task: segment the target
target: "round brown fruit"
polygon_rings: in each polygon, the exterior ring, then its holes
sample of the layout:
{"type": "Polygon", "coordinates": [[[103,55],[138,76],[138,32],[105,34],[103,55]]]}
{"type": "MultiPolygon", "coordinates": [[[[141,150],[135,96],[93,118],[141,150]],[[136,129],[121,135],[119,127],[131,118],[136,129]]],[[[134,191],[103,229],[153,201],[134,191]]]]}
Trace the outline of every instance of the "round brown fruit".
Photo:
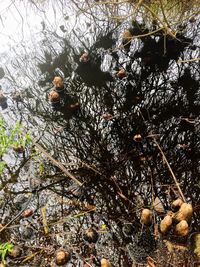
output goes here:
{"type": "Polygon", "coordinates": [[[162,221],[161,221],[160,225],[160,229],[161,233],[165,234],[166,233],[170,230],[172,223],[172,217],[170,215],[166,215],[162,221]]]}
{"type": "Polygon", "coordinates": [[[191,204],[183,203],[178,211],[174,214],[173,218],[177,221],[179,222],[180,221],[184,220],[189,221],[191,219],[193,212],[193,208],[191,204]]]}
{"type": "Polygon", "coordinates": [[[101,267],[112,267],[111,263],[106,259],[101,259],[101,267]]]}
{"type": "Polygon", "coordinates": [[[182,204],[184,203],[182,199],[179,198],[175,200],[172,202],[172,210],[174,211],[178,211],[182,204]]]}
{"type": "Polygon", "coordinates": [[[187,222],[186,220],[182,220],[176,225],[175,230],[175,234],[179,236],[183,236],[181,237],[188,235],[189,231],[189,227],[187,222]]]}
{"type": "Polygon", "coordinates": [[[56,88],[62,88],[64,86],[63,79],[59,76],[55,76],[57,77],[54,77],[53,83],[56,88]]]}
{"type": "Polygon", "coordinates": [[[141,223],[146,225],[150,225],[152,221],[152,211],[148,209],[144,209],[142,210],[141,219],[141,223]]]}
{"type": "Polygon", "coordinates": [[[58,92],[57,94],[57,92],[53,90],[53,92],[52,90],[49,94],[49,101],[52,102],[59,102],[60,100],[60,96],[58,92]]]}
{"type": "Polygon", "coordinates": [[[70,253],[66,251],[62,250],[60,250],[56,252],[56,264],[59,266],[63,265],[69,261],[70,257],[70,253]]]}

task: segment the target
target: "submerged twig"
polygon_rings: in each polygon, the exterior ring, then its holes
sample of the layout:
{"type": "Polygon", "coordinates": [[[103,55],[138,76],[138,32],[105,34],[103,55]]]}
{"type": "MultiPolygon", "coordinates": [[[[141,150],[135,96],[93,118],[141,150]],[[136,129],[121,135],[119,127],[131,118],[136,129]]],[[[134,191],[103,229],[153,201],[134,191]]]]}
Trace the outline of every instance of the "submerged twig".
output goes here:
{"type": "Polygon", "coordinates": [[[59,162],[56,160],[38,144],[35,141],[34,144],[38,149],[41,152],[56,166],[62,170],[66,175],[80,186],[84,185],[82,184],[84,183],[82,183],[73,175],[67,170],[61,162],[59,162]]]}
{"type": "Polygon", "coordinates": [[[186,200],[183,194],[178,182],[174,173],[170,165],[169,164],[169,163],[162,149],[158,143],[154,138],[153,140],[154,142],[157,146],[160,151],[161,155],[162,154],[164,162],[165,162],[173,178],[179,192],[181,197],[182,198],[185,203],[186,201],[186,200]]]}

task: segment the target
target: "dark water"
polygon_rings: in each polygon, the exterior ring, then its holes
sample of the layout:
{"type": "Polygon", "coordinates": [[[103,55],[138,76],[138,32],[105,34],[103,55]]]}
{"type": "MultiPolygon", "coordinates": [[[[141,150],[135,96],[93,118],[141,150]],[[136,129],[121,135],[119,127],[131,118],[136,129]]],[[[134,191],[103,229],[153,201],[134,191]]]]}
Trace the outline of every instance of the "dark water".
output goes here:
{"type": "MultiPolygon", "coordinates": [[[[179,59],[199,58],[199,17],[173,39],[168,35],[164,38],[162,33],[140,39],[133,39],[129,44],[116,49],[121,42],[119,36],[125,26],[106,22],[91,26],[86,21],[79,27],[69,32],[63,25],[59,25],[63,34],[52,31],[48,24],[44,24],[38,42],[38,48],[27,54],[23,53],[12,60],[11,65],[4,66],[6,84],[14,88],[7,94],[9,108],[4,115],[8,122],[12,119],[20,119],[26,128],[31,129],[34,140],[38,143],[57,161],[62,163],[83,185],[79,186],[71,180],[43,154],[37,154],[34,148],[27,148],[23,155],[9,155],[16,160],[9,162],[10,167],[1,177],[1,210],[2,224],[6,224],[24,208],[30,207],[34,212],[30,218],[17,218],[1,235],[1,242],[10,241],[24,249],[20,259],[8,260],[10,266],[55,266],[54,254],[57,249],[62,247],[71,252],[71,262],[68,266],[100,266],[100,258],[109,258],[114,266],[131,266],[133,261],[145,263],[147,256],[151,256],[161,266],[170,266],[169,261],[176,266],[194,266],[190,235],[199,231],[200,173],[199,165],[200,157],[200,123],[199,60],[188,63],[177,63],[179,59]],[[172,230],[167,236],[158,235],[155,239],[156,227],[170,208],[172,201],[180,196],[171,174],[156,143],[160,145],[177,179],[186,201],[192,204],[194,211],[188,236],[184,238],[177,238],[172,230]],[[152,208],[154,197],[159,197],[166,211],[161,215],[154,209],[154,222],[149,226],[143,226],[140,222],[140,213],[143,208],[152,208]],[[64,91],[58,92],[60,100],[53,104],[49,102],[48,96],[53,87],[52,82],[55,76],[61,76],[65,81],[64,91]],[[162,239],[188,245],[188,251],[181,251],[179,256],[170,258],[162,239]],[[99,237],[97,243],[88,245],[83,238],[84,230],[91,227],[97,230],[99,237]],[[42,205],[46,207],[47,222],[49,227],[48,235],[44,235],[43,223],[41,209],[42,205]],[[26,256],[38,252],[29,262],[21,263],[26,256]],[[122,67],[127,72],[121,77],[117,73],[122,67]],[[84,63],[80,58],[84,51],[88,54],[84,63]],[[19,70],[20,76],[10,76],[19,70]],[[127,233],[127,225],[133,228],[127,233]],[[70,107],[76,103],[80,104],[76,107],[70,107]],[[22,80],[21,86],[18,78],[22,80]]],[[[141,25],[137,23],[130,27],[133,34],[147,33],[152,30],[151,25],[141,25]]]]}

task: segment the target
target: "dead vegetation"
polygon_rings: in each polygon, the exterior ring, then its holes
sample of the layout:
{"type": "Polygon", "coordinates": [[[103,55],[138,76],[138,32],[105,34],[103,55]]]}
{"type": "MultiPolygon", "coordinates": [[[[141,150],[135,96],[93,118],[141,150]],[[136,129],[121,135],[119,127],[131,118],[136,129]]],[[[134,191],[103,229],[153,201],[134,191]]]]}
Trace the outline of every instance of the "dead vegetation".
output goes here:
{"type": "MultiPolygon", "coordinates": [[[[73,0],[76,10],[77,17],[87,17],[77,29],[67,32],[67,23],[61,27],[61,32],[55,32],[45,24],[45,31],[41,33],[41,50],[29,55],[35,64],[27,64],[21,55],[15,66],[30,86],[20,87],[16,79],[9,80],[12,87],[19,90],[20,102],[12,103],[9,112],[9,117],[19,116],[25,127],[32,129],[33,140],[32,147],[25,148],[23,156],[15,155],[15,159],[1,176],[1,222],[0,235],[1,243],[10,242],[15,245],[10,257],[7,253],[6,261],[9,266],[86,266],[97,266],[108,267],[112,266],[189,267],[196,266],[199,255],[199,202],[200,198],[199,171],[200,150],[199,83],[199,60],[187,61],[199,58],[199,18],[196,14],[196,1],[77,1],[73,0]],[[56,92],[57,105],[52,109],[52,103],[56,92]],[[79,103],[75,109],[71,109],[71,105],[79,103]],[[39,73],[33,78],[28,73],[39,73]],[[123,35],[124,30],[128,31],[128,36],[123,35]]],[[[10,73],[8,64],[6,75],[10,73]]]]}

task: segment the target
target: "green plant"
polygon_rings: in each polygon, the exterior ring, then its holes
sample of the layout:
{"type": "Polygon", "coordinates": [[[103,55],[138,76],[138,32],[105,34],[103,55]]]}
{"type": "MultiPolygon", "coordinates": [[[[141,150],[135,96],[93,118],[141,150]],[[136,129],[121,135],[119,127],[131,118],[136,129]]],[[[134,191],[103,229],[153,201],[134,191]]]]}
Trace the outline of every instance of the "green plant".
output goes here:
{"type": "Polygon", "coordinates": [[[13,248],[13,244],[6,242],[7,243],[0,244],[0,254],[2,262],[4,263],[6,262],[5,259],[7,253],[11,252],[13,248]]]}
{"type": "Polygon", "coordinates": [[[2,158],[12,146],[14,148],[21,146],[23,148],[25,148],[25,146],[31,143],[32,139],[30,133],[24,133],[22,126],[20,122],[16,122],[13,128],[12,129],[8,129],[8,128],[5,121],[1,116],[0,119],[0,174],[2,173],[6,165],[6,164],[3,160],[2,162],[2,158]]]}

